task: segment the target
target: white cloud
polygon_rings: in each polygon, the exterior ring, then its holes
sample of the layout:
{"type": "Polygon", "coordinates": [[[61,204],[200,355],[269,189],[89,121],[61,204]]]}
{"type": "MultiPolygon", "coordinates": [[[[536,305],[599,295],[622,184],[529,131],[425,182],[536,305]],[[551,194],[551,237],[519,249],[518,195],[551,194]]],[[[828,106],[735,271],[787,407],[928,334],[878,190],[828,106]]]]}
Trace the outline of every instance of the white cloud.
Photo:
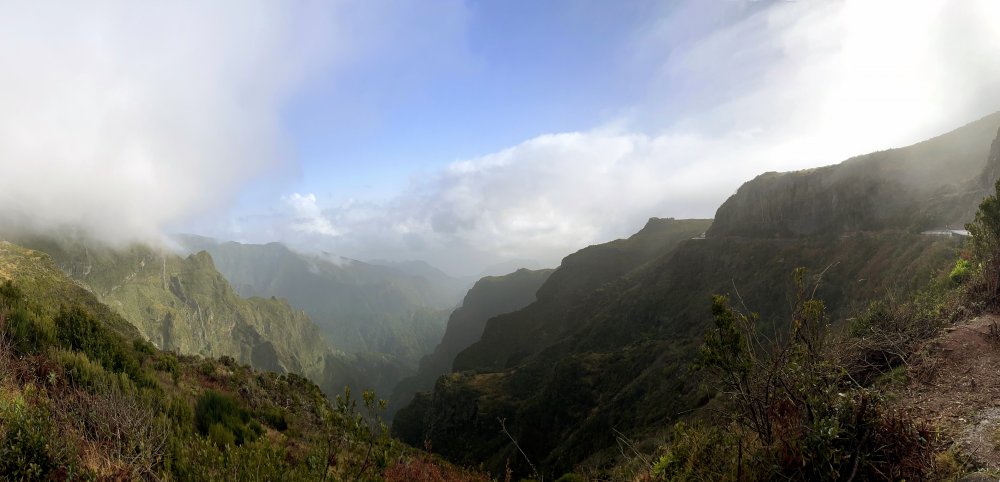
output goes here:
{"type": "MultiPolygon", "coordinates": [[[[212,227],[251,179],[295,177],[294,148],[286,139],[289,108],[305,88],[329,89],[349,70],[363,67],[370,59],[406,51],[398,45],[435,45],[449,39],[463,22],[464,6],[453,1],[435,3],[387,1],[287,2],[248,0],[145,2],[101,0],[84,4],[44,1],[4,2],[0,7],[0,219],[5,229],[81,228],[110,242],[158,239],[163,230],[193,223],[212,227]],[[415,35],[408,22],[429,18],[446,27],[415,35]]],[[[321,233],[334,233],[318,223],[321,233]]]]}
{"type": "Polygon", "coordinates": [[[283,149],[280,128],[280,109],[301,81],[335,53],[315,42],[318,32],[330,29],[326,15],[305,4],[294,10],[272,1],[240,1],[208,2],[5,2],[0,8],[0,150],[0,213],[39,230],[71,224],[113,241],[156,237],[164,225],[227,200],[246,179],[280,163],[283,149]]]}
{"type": "MultiPolygon", "coordinates": [[[[685,22],[675,17],[662,18],[639,39],[637,60],[663,62],[657,82],[674,90],[651,89],[648,105],[637,107],[635,118],[608,122],[613,128],[542,135],[502,151],[452,164],[442,172],[415,180],[411,188],[386,204],[349,204],[327,209],[323,215],[343,231],[337,240],[314,237],[299,243],[324,246],[355,257],[422,257],[454,271],[473,272],[486,263],[505,257],[534,258],[551,265],[566,254],[587,245],[631,234],[650,216],[708,217],[741,183],[764,171],[798,169],[837,162],[853,155],[916,142],[1000,109],[1000,65],[992,59],[1000,49],[1000,31],[993,23],[1000,15],[1000,4],[987,0],[963,2],[927,1],[781,3],[751,12],[740,20],[695,39],[684,39],[675,50],[669,42],[685,22]],[[629,130],[629,126],[643,125],[645,133],[629,130]]],[[[674,11],[688,16],[700,12],[698,1],[674,11]]]]}
{"type": "Polygon", "coordinates": [[[292,195],[284,197],[283,201],[291,207],[293,213],[292,222],[292,228],[302,233],[329,236],[338,236],[340,233],[326,217],[322,215],[321,208],[317,205],[315,195],[311,193],[304,196],[298,193],[293,193],[292,195]]]}

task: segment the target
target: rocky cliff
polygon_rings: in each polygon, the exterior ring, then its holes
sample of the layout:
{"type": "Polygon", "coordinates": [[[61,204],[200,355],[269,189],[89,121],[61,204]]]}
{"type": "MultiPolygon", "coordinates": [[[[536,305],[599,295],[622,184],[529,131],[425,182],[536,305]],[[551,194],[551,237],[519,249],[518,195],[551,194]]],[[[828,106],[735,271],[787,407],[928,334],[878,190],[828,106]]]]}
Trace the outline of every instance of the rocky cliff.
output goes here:
{"type": "Polygon", "coordinates": [[[746,183],[718,209],[709,236],[756,236],[775,237],[820,235],[886,229],[924,230],[948,226],[960,226],[970,220],[978,200],[985,196],[1000,172],[994,140],[1000,126],[1000,112],[940,136],[908,147],[887,150],[853,158],[834,166],[787,173],[765,173],[746,183]],[[992,142],[994,155],[990,155],[992,142]]]}

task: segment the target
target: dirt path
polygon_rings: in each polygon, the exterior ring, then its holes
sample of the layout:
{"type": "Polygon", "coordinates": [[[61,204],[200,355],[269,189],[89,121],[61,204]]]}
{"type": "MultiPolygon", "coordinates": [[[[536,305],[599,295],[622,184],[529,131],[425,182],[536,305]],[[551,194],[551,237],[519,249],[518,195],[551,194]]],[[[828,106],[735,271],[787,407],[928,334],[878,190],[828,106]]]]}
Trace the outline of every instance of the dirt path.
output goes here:
{"type": "Polygon", "coordinates": [[[922,356],[911,367],[911,381],[902,394],[900,404],[918,420],[925,421],[942,430],[945,437],[955,440],[964,452],[976,459],[986,468],[1000,469],[1000,330],[1000,315],[984,315],[968,322],[950,327],[923,347],[922,356]]]}

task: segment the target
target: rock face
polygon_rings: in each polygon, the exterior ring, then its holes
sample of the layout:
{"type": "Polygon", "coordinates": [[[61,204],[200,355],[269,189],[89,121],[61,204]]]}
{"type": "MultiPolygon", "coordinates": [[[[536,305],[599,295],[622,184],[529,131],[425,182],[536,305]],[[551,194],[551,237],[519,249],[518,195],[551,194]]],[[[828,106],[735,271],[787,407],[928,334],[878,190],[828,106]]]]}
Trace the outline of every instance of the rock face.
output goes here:
{"type": "Polygon", "coordinates": [[[390,413],[409,402],[417,392],[433,389],[437,377],[451,372],[453,359],[458,353],[480,339],[487,320],[501,314],[512,312],[525,307],[536,299],[536,292],[554,270],[535,270],[521,269],[503,276],[491,276],[480,279],[468,292],[461,306],[451,314],[444,336],[433,352],[422,359],[417,374],[400,381],[390,399],[390,413]]]}
{"type": "Polygon", "coordinates": [[[601,288],[658,257],[670,252],[681,243],[704,232],[711,225],[711,220],[681,220],[651,218],[643,229],[629,238],[588,247],[566,257],[558,268],[538,290],[536,302],[514,314],[499,316],[488,321],[480,340],[456,356],[453,367],[455,371],[468,370],[501,369],[515,365],[520,358],[560,338],[589,307],[588,303],[600,300],[601,296],[590,296],[601,288]]]}
{"type": "Polygon", "coordinates": [[[719,208],[708,236],[756,236],[773,237],[806,236],[886,229],[921,230],[953,225],[960,226],[969,221],[979,200],[991,190],[1000,170],[996,137],[1000,121],[999,112],[946,134],[908,147],[883,151],[853,158],[834,166],[788,173],[765,173],[745,184],[719,208]]]}

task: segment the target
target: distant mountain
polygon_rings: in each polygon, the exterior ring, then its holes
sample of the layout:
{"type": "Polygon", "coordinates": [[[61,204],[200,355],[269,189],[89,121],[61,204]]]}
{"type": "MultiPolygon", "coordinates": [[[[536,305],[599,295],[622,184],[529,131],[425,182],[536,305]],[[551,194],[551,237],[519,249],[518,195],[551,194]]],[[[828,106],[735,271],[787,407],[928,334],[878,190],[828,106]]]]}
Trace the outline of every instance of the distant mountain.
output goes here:
{"type": "Polygon", "coordinates": [[[528,305],[536,299],[535,293],[554,270],[535,270],[521,269],[503,276],[494,276],[482,278],[469,290],[463,301],[462,305],[451,314],[444,336],[433,352],[421,359],[418,373],[399,382],[390,398],[390,414],[409,402],[417,392],[430,390],[439,376],[450,372],[455,355],[480,339],[487,320],[501,314],[512,312],[528,305]]]}
{"type": "Polygon", "coordinates": [[[478,278],[493,276],[501,276],[521,269],[538,270],[542,268],[538,261],[527,259],[513,259],[494,264],[486,267],[479,273],[478,278]]]}
{"type": "Polygon", "coordinates": [[[619,451],[619,433],[635,441],[651,436],[707,400],[709,393],[689,367],[711,322],[710,295],[725,294],[761,314],[759,329],[764,333],[782,333],[789,318],[790,275],[797,266],[822,275],[816,295],[826,303],[832,322],[840,323],[855,310],[890,290],[911,290],[953,264],[958,241],[950,237],[920,235],[921,229],[963,222],[972,214],[984,191],[1000,171],[1000,115],[994,115],[922,144],[851,159],[836,166],[786,174],[767,173],[746,184],[720,208],[705,238],[689,239],[709,225],[707,221],[655,221],[631,238],[591,247],[567,257],[537,292],[537,300],[523,309],[489,319],[481,340],[455,356],[454,373],[439,378],[432,394],[419,395],[395,415],[393,431],[404,440],[421,446],[427,440],[436,452],[456,461],[501,470],[509,460],[516,474],[529,474],[521,449],[548,479],[580,465],[605,465],[619,451]],[[500,429],[498,420],[503,420],[518,449],[500,429]]]}
{"type": "Polygon", "coordinates": [[[293,251],[283,244],[273,243],[262,245],[221,242],[199,236],[183,235],[176,238],[181,246],[191,251],[204,250],[211,254],[219,270],[234,286],[242,296],[285,297],[292,305],[308,313],[335,347],[349,353],[365,353],[389,355],[406,367],[415,368],[420,357],[430,352],[441,337],[448,314],[459,302],[468,282],[451,278],[429,266],[410,263],[400,266],[381,266],[328,254],[310,255],[293,251]]]}
{"type": "Polygon", "coordinates": [[[420,260],[399,261],[381,260],[368,260],[368,264],[388,267],[410,276],[424,278],[444,293],[449,300],[460,300],[477,279],[472,277],[453,277],[424,261],[420,260]]]}

